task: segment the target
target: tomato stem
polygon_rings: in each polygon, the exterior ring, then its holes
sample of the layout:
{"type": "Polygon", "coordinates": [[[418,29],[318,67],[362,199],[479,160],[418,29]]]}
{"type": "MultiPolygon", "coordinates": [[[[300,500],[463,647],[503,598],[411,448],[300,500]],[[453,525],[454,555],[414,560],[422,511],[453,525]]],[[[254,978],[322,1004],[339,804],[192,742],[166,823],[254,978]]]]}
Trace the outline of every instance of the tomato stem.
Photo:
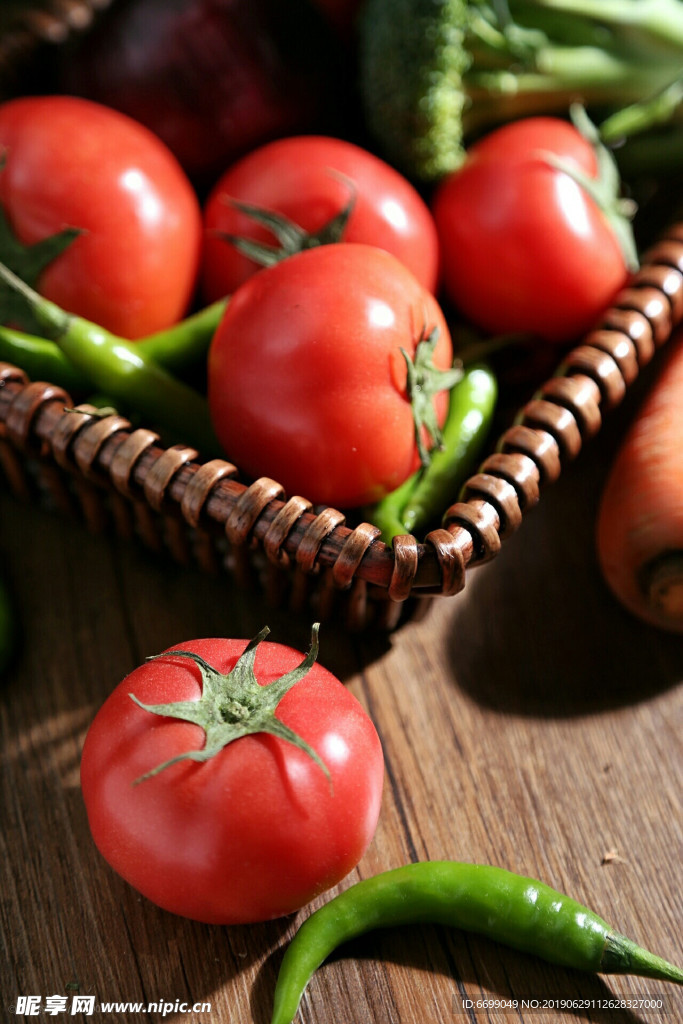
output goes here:
{"type": "Polygon", "coordinates": [[[575,127],[592,147],[596,158],[598,172],[596,178],[583,173],[577,167],[549,152],[541,154],[544,161],[572,178],[593,200],[609,222],[621,250],[626,266],[633,273],[639,268],[639,258],[631,221],[636,211],[636,204],[631,200],[620,196],[620,177],[616,162],[611,153],[601,141],[600,133],[580,104],[573,104],[569,110],[575,127]]]}
{"type": "Polygon", "coordinates": [[[497,380],[490,368],[482,363],[469,365],[465,363],[462,379],[451,390],[448,414],[442,429],[444,444],[440,451],[433,453],[429,466],[420,468],[400,486],[366,511],[367,519],[380,528],[384,542],[390,544],[395,536],[416,533],[437,520],[440,513],[457,499],[459,489],[471,470],[490,428],[498,393],[497,380]]]}
{"type": "Polygon", "coordinates": [[[338,243],[343,240],[344,234],[355,205],[356,193],[352,182],[336,172],[330,172],[347,184],[351,192],[350,198],[344,207],[340,210],[316,232],[308,232],[285,215],[248,203],[226,198],[231,206],[271,232],[280,245],[273,245],[233,234],[218,232],[218,237],[231,244],[240,252],[262,267],[271,266],[292,255],[321,245],[338,243]]]}
{"type": "Polygon", "coordinates": [[[275,715],[279,703],[294,685],[304,678],[317,660],[319,624],[315,623],[312,628],[310,648],[301,663],[289,672],[266,685],[259,685],[254,670],[255,657],[259,645],[270,633],[266,626],[250,641],[230,672],[226,674],[220,672],[195,653],[181,649],[173,650],[146,659],[187,658],[198,666],[203,684],[200,699],[150,705],[142,703],[133,693],[128,696],[141,708],[151,713],[199,725],[205,732],[204,748],[186,751],[162,763],[135,780],[137,784],[154,776],[171,765],[184,760],[199,762],[208,761],[233,741],[247,735],[265,732],[291,743],[307,754],[331,781],[329,769],[316,751],[301,737],[275,715]]]}
{"type": "Polygon", "coordinates": [[[439,336],[438,328],[432,328],[416,346],[414,361],[404,348],[400,348],[407,367],[407,392],[412,408],[415,431],[415,439],[422,467],[428,466],[431,460],[431,450],[443,448],[443,433],[438,422],[433,400],[435,395],[442,391],[452,389],[463,377],[463,368],[459,361],[447,370],[441,370],[434,365],[433,356],[439,336]],[[427,447],[425,440],[425,431],[431,441],[431,448],[427,447]]]}

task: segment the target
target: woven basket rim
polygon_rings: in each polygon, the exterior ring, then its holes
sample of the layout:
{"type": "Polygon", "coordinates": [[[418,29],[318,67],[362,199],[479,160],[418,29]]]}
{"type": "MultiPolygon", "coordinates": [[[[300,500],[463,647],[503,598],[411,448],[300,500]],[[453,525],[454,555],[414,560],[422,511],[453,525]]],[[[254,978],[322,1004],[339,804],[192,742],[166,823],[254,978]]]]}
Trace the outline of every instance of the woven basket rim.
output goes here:
{"type": "Polygon", "coordinates": [[[683,320],[683,223],[672,225],[643,256],[641,267],[595,328],[565,356],[556,373],[543,384],[499,439],[495,449],[465,484],[457,500],[442,512],[441,525],[421,538],[406,534],[385,545],[372,523],[348,525],[343,511],[315,507],[303,496],[287,496],[279,482],[266,478],[243,483],[234,464],[218,458],[204,464],[195,450],[179,444],[164,448],[156,434],[145,428],[133,429],[128,421],[117,415],[102,418],[93,407],[80,407],[81,416],[65,411],[74,401],[63,389],[43,382],[30,382],[21,369],[0,363],[0,436],[26,456],[56,462],[62,469],[135,500],[146,502],[153,510],[176,512],[187,524],[223,531],[232,545],[258,546],[272,562],[294,565],[310,573],[329,568],[339,589],[348,588],[356,577],[386,591],[393,601],[403,601],[412,595],[453,594],[463,588],[467,569],[492,559],[535,504],[543,487],[553,482],[601,426],[604,413],[618,405],[637,376],[683,320]]]}

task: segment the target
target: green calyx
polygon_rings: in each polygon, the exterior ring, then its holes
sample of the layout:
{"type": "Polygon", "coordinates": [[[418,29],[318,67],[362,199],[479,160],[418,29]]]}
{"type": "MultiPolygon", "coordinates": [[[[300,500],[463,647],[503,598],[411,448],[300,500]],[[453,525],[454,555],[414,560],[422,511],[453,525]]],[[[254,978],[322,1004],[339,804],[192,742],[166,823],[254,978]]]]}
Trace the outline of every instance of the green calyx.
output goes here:
{"type": "Polygon", "coordinates": [[[174,650],[146,659],[173,658],[189,658],[199,667],[202,681],[202,693],[200,699],[153,705],[144,704],[133,694],[128,695],[140,708],[151,713],[193,723],[200,726],[205,732],[205,745],[200,749],[187,751],[164,762],[137,779],[137,784],[156,775],[168,766],[183,760],[207,762],[233,741],[250,734],[267,733],[287,741],[305,752],[321,769],[330,781],[330,772],[322,759],[305,740],[275,716],[275,712],[281,700],[309,671],[317,659],[319,647],[318,640],[319,624],[313,624],[309,651],[298,666],[267,685],[260,685],[255,676],[254,665],[257,648],[270,632],[266,626],[250,642],[229,673],[221,673],[197,654],[184,650],[174,650]]]}
{"type": "Polygon", "coordinates": [[[348,182],[351,192],[350,198],[344,207],[316,232],[307,232],[292,220],[281,214],[250,204],[234,200],[229,200],[230,205],[270,231],[279,244],[273,245],[228,233],[219,233],[219,237],[233,245],[236,249],[262,267],[272,266],[286,258],[300,252],[323,245],[341,242],[355,204],[356,196],[352,183],[348,182]]]}
{"type": "MultiPolygon", "coordinates": [[[[79,228],[68,227],[31,245],[23,244],[14,233],[4,209],[0,206],[0,261],[29,286],[35,288],[42,272],[59,256],[65,251],[82,232],[79,228]]],[[[23,298],[19,296],[14,288],[4,280],[0,280],[0,323],[5,324],[17,321],[28,331],[36,330],[38,322],[27,309],[23,298]]],[[[6,153],[0,156],[0,174],[4,170],[6,162],[6,153]]]]}
{"type": "MultiPolygon", "coordinates": [[[[81,233],[79,229],[67,228],[30,246],[21,244],[12,231],[6,216],[0,207],[0,260],[24,282],[31,287],[35,287],[43,271],[60,255],[64,252],[81,233]]],[[[40,325],[38,320],[27,307],[25,300],[12,286],[4,281],[0,281],[0,323],[20,322],[26,331],[39,331],[40,325]]]]}
{"type": "Polygon", "coordinates": [[[416,346],[414,360],[403,347],[401,351],[407,365],[407,393],[412,407],[416,444],[422,466],[429,466],[431,459],[431,450],[443,448],[443,434],[437,419],[433,398],[439,392],[452,389],[463,377],[463,369],[461,364],[455,364],[446,370],[441,370],[434,365],[433,358],[439,335],[438,327],[430,330],[416,346]],[[426,431],[431,441],[431,447],[427,446],[424,435],[426,431]]]}
{"type": "Polygon", "coordinates": [[[573,104],[569,110],[574,126],[592,147],[596,157],[598,174],[594,178],[581,172],[574,166],[550,153],[543,152],[541,156],[544,161],[571,177],[592,199],[606,218],[616,238],[628,270],[635,273],[639,266],[639,258],[631,223],[637,208],[633,201],[620,195],[621,182],[616,162],[611,152],[602,142],[600,132],[590,119],[584,108],[579,104],[573,104]]]}
{"type": "Polygon", "coordinates": [[[11,317],[20,319],[24,330],[27,322],[31,317],[35,317],[38,328],[51,339],[57,339],[66,332],[73,317],[55,304],[41,296],[35,289],[0,260],[0,323],[11,317]],[[12,295],[16,301],[16,306],[11,304],[12,295]]]}

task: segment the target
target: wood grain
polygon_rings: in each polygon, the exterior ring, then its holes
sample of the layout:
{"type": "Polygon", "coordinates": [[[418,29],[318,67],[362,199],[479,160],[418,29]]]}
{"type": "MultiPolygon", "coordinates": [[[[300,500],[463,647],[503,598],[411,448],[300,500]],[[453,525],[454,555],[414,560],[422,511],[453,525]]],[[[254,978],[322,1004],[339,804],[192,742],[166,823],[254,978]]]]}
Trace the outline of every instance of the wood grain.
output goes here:
{"type": "MultiPolygon", "coordinates": [[[[617,606],[598,577],[593,548],[593,524],[599,491],[622,424],[618,419],[551,488],[494,562],[473,571],[461,596],[434,600],[426,616],[386,638],[349,637],[329,624],[321,634],[321,660],[341,677],[369,710],[383,741],[387,777],[379,828],[357,871],[342,884],[412,860],[448,858],[494,863],[545,881],[589,904],[616,927],[673,961],[683,962],[681,935],[681,809],[683,640],[640,625],[617,606]]],[[[0,494],[2,568],[13,589],[23,628],[22,652],[2,686],[2,1005],[15,1008],[18,995],[90,995],[104,1001],[210,1002],[210,1013],[94,1013],[92,1018],[120,1022],[168,1020],[268,1024],[275,975],[287,940],[308,910],[289,920],[238,928],[207,927],[161,912],[110,872],[91,842],[77,780],[80,749],[89,721],[112,687],[148,654],[199,635],[253,635],[267,621],[274,637],[305,649],[311,624],[230,589],[224,580],[183,569],[112,537],[90,535],[79,526],[0,494]]],[[[672,1024],[683,1017],[681,991],[650,981],[588,977],[553,967],[478,938],[428,924],[367,936],[343,949],[317,972],[304,997],[299,1018],[306,1024],[423,1024],[604,1021],[672,1024]],[[463,1011],[464,997],[603,998],[610,996],[664,995],[668,1013],[463,1011]]]]}

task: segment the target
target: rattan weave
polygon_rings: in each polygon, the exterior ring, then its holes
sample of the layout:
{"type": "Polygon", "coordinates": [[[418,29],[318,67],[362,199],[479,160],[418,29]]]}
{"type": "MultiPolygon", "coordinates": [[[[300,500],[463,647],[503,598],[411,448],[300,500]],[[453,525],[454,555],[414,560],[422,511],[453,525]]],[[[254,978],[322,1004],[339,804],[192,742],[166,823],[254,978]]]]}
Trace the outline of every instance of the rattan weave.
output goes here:
{"type": "Polygon", "coordinates": [[[241,481],[237,467],[220,459],[203,463],[196,450],[180,445],[164,448],[156,434],[117,415],[102,417],[93,406],[74,406],[69,394],[48,382],[30,382],[18,368],[0,363],[0,463],[9,489],[21,499],[37,495],[54,508],[79,512],[91,529],[115,528],[122,536],[137,536],[149,546],[211,572],[226,571],[238,584],[262,591],[268,601],[300,609],[311,607],[320,619],[334,614],[351,629],[393,629],[415,606],[415,599],[457,594],[464,586],[468,569],[496,557],[504,539],[517,529],[542,492],[601,427],[604,414],[619,404],[630,386],[683,319],[683,225],[673,225],[643,257],[641,268],[595,329],[570,351],[556,374],[540,387],[442,516],[441,525],[421,538],[408,535],[396,538],[391,547],[380,541],[378,529],[367,523],[349,525],[340,510],[314,508],[305,496],[288,496],[276,480],[241,481]]]}

